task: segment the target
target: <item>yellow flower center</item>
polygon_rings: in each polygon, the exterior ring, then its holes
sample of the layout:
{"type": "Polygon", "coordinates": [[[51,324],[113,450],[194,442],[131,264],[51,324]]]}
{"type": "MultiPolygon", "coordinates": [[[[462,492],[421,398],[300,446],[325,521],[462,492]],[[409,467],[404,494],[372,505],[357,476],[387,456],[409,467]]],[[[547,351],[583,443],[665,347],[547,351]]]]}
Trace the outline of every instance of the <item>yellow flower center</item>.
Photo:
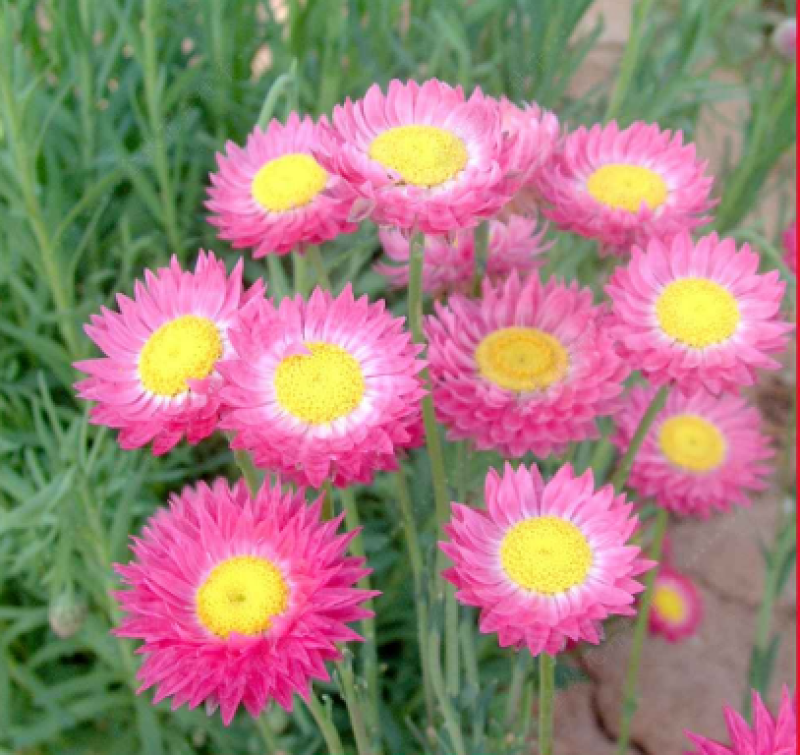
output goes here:
{"type": "Polygon", "coordinates": [[[188,390],[187,379],[204,379],[209,376],[223,351],[223,343],[218,327],[211,319],[194,315],[184,315],[162,326],[152,334],[145,344],[141,352],[138,366],[140,379],[147,390],[159,396],[173,397],[188,390]]]}
{"type": "Polygon", "coordinates": [[[307,355],[293,355],[283,359],[276,370],[275,387],[278,402],[283,409],[304,422],[314,425],[322,425],[348,415],[358,407],[364,395],[365,383],[359,362],[345,350],[338,346],[323,342],[309,342],[304,345],[311,353],[307,355]]]}
{"type": "Polygon", "coordinates": [[[251,556],[241,556],[228,559],[216,566],[197,592],[196,607],[199,620],[207,630],[225,640],[233,633],[251,636],[260,634],[270,628],[272,618],[280,615],[287,609],[289,589],[279,569],[267,559],[251,556]]]}
{"type": "Polygon", "coordinates": [[[595,200],[612,209],[623,209],[632,213],[638,212],[643,202],[652,210],[657,208],[666,201],[668,194],[667,186],[663,178],[657,172],[640,166],[621,164],[609,164],[601,167],[590,175],[587,184],[588,191],[595,200]]]}
{"type": "Polygon", "coordinates": [[[589,572],[592,562],[592,551],[586,538],[578,527],[556,516],[543,516],[525,520],[509,530],[501,542],[500,555],[502,567],[508,577],[519,586],[531,591],[547,595],[555,595],[583,583],[589,572]]]}
{"type": "Polygon", "coordinates": [[[687,414],[670,417],[662,425],[659,432],[660,448],[669,461],[682,468],[695,472],[707,472],[719,466],[725,458],[726,446],[724,437],[717,427],[702,417],[687,414]]]}
{"type": "Polygon", "coordinates": [[[724,342],[733,335],[740,321],[739,307],[735,297],[718,284],[706,278],[689,278],[677,280],[667,286],[656,301],[655,310],[658,321],[665,334],[685,345],[697,349],[701,349],[724,342]]]}
{"type": "Polygon", "coordinates": [[[510,327],[492,332],[481,341],[474,355],[482,376],[500,387],[511,391],[522,392],[543,389],[564,378],[568,369],[569,359],[567,352],[556,338],[536,328],[510,327]]]}
{"type": "Polygon", "coordinates": [[[672,623],[679,623],[685,620],[688,610],[682,594],[672,586],[662,585],[656,586],[653,597],[653,601],[654,607],[657,613],[666,620],[672,623]]]}
{"type": "Polygon", "coordinates": [[[393,128],[383,132],[373,140],[369,148],[369,157],[382,165],[399,173],[403,181],[407,184],[430,187],[439,185],[451,179],[467,166],[468,154],[464,141],[447,130],[431,126],[412,125],[393,128]]]}
{"type": "Polygon", "coordinates": [[[265,164],[257,173],[253,180],[251,189],[254,200],[265,209],[272,212],[283,212],[307,205],[326,187],[328,174],[309,154],[286,154],[265,164]]]}

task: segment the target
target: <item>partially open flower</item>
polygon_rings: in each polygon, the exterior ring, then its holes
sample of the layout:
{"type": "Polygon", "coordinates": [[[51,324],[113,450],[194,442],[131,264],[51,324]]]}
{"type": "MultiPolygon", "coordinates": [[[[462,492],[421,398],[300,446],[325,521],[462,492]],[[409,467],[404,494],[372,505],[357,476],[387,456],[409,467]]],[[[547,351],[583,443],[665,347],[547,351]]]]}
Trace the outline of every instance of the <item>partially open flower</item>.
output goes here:
{"type": "MultiPolygon", "coordinates": [[[[553,245],[544,241],[545,228],[539,228],[534,218],[511,216],[505,221],[489,221],[489,236],[485,274],[493,281],[504,280],[514,271],[523,276],[544,264],[544,253],[553,245]]],[[[443,235],[426,237],[423,270],[423,290],[435,296],[454,292],[469,293],[475,273],[475,249],[474,230],[459,231],[452,240],[443,235]]],[[[410,245],[407,235],[395,229],[381,229],[379,235],[385,254],[394,264],[378,263],[375,270],[386,277],[395,288],[408,286],[410,245]]]]}

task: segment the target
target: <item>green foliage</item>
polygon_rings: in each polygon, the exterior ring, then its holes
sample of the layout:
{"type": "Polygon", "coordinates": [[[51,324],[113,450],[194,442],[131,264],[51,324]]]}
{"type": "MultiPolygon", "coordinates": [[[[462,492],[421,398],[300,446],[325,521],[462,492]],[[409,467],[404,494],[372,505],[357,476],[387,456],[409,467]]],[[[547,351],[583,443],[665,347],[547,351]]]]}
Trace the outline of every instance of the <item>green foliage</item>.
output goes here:
{"type": "MultiPolygon", "coordinates": [[[[166,702],[152,707],[149,694],[136,697],[134,645],[109,634],[117,619],[111,563],[127,560],[128,539],[171,491],[200,477],[235,474],[228,450],[220,440],[155,459],[147,452],[123,453],[109,432],[89,425],[86,407],[75,399],[73,362],[92,352],[81,326],[118,291],[129,293],[141,269],[165,264],[172,253],[188,261],[200,246],[226,251],[202,216],[207,176],[226,138],[240,142],[258,118],[295,108],[315,114],[329,112],[334,103],[394,78],[436,77],[517,99],[536,99],[572,123],[597,121],[611,108],[623,122],[652,119],[694,135],[701,109],[732,98],[749,104],[744,157],[729,168],[717,227],[743,235],[769,236],[762,222],[742,226],[772,170],[794,145],[794,68],[772,58],[763,33],[768,18],[757,3],[686,1],[656,6],[641,22],[638,49],[620,85],[598,85],[579,100],[570,91],[603,27],[586,23],[592,0],[479,0],[463,5],[445,0],[329,0],[277,3],[244,0],[3,1],[0,15],[0,753],[152,755],[271,752],[274,737],[285,752],[319,753],[321,742],[311,715],[300,706],[291,720],[274,710],[257,729],[243,715],[228,729],[201,711],[171,713],[166,702]],[[732,56],[740,74],[733,83],[721,83],[717,74],[732,56]],[[70,626],[59,623],[65,605],[80,607],[70,626]],[[254,74],[254,60],[270,60],[262,74],[254,74]],[[747,38],[749,55],[732,55],[747,38]]],[[[451,753],[453,744],[445,727],[426,728],[414,621],[394,485],[388,476],[359,494],[369,559],[384,593],[378,604],[379,655],[386,664],[381,722],[386,752],[451,753]]],[[[468,752],[522,752],[522,741],[507,738],[499,692],[507,690],[514,670],[491,638],[478,638],[473,617],[466,611],[461,634],[478,657],[465,659],[467,681],[451,704],[466,725],[468,752]]],[[[374,230],[366,229],[325,249],[335,288],[351,280],[359,293],[384,296],[383,283],[370,269],[377,251],[374,230]]],[[[437,538],[427,515],[433,508],[428,464],[422,455],[413,460],[411,491],[425,558],[431,560],[437,538]]],[[[585,243],[560,239],[552,272],[596,285],[600,275],[585,243]]],[[[440,596],[428,585],[418,597],[431,610],[423,652],[441,650],[443,617],[440,596]]],[[[500,461],[485,455],[463,472],[462,492],[474,498],[487,467],[500,461]]],[[[291,271],[273,257],[266,271],[272,295],[288,294],[291,271]]],[[[334,684],[320,689],[341,732],[349,726],[334,684]]],[[[528,674],[519,691],[522,706],[531,706],[535,675],[528,674]]],[[[574,683],[576,671],[560,665],[556,684],[574,683]]],[[[249,279],[265,274],[264,263],[246,262],[249,279]]],[[[770,646],[757,668],[769,668],[770,646]]],[[[448,463],[456,464],[456,448],[447,448],[448,463]]]]}

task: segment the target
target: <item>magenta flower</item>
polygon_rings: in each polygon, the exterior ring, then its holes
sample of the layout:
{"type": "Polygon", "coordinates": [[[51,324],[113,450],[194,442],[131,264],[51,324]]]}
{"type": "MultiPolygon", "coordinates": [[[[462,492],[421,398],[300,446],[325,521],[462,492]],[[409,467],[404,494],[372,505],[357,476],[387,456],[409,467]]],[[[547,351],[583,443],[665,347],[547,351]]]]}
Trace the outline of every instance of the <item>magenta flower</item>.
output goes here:
{"type": "Polygon", "coordinates": [[[759,258],[745,243],[738,252],[733,239],[720,240],[714,233],[694,243],[687,232],[676,237],[668,244],[652,239],[645,251],[635,247],[628,266],[617,268],[606,289],[613,305],[613,314],[608,329],[631,368],[640,370],[655,385],[673,383],[686,394],[703,389],[715,394],[754,384],[757,369],[778,369],[780,364],[769,356],[781,352],[786,346],[792,326],[780,319],[780,309],[785,287],[777,271],[758,274],[759,258]]]}
{"type": "Polygon", "coordinates": [[[345,556],[346,547],[356,533],[336,534],[343,516],[327,522],[320,520],[321,498],[308,507],[302,492],[291,493],[266,485],[253,498],[242,481],[232,487],[220,478],[210,487],[203,482],[172,497],[170,508],[157,511],[133,546],[134,562],[115,566],[127,589],[115,594],[126,616],[115,634],[144,641],[139,651],[146,657],[137,677],[142,681],[141,690],[156,687],[154,703],[171,696],[173,709],[204,703],[209,714],[218,708],[227,726],[241,704],[255,718],[273,700],[290,712],[295,693],[308,700],[311,679],[329,680],[325,662],[342,658],[337,643],[362,639],[347,625],[371,615],[361,604],[378,593],[357,589],[353,586],[369,572],[362,559],[345,556]]]}
{"type": "Polygon", "coordinates": [[[212,434],[219,420],[221,378],[217,372],[217,362],[231,352],[227,333],[244,306],[263,296],[264,286],[260,279],[248,291],[243,288],[241,259],[228,277],[224,262],[201,250],[194,273],[182,270],[175,256],[168,267],[145,272],[145,283],[135,282],[133,300],[118,293],[119,314],[103,307],[100,315],[93,315],[85,331],[107,356],[75,363],[75,367],[91,377],[75,384],[79,397],[96,402],[91,411],[91,422],[119,430],[119,443],[123,449],[134,449],[153,442],[153,454],[164,454],[184,437],[193,445],[212,434]]]}
{"type": "Polygon", "coordinates": [[[655,565],[640,557],[640,548],[629,544],[638,521],[624,495],[616,496],[610,484],[596,491],[591,470],[576,478],[570,465],[562,467],[551,481],[544,483],[536,467],[514,469],[507,463],[502,476],[491,469],[486,479],[485,495],[486,511],[453,502],[451,523],[444,528],[450,540],[439,545],[454,564],[443,576],[457,587],[456,598],[465,605],[480,607],[480,632],[497,634],[501,647],[528,648],[532,655],[561,653],[567,641],[599,643],[602,638],[602,622],[613,615],[633,616],[635,595],[644,589],[635,578],[655,565]]]}

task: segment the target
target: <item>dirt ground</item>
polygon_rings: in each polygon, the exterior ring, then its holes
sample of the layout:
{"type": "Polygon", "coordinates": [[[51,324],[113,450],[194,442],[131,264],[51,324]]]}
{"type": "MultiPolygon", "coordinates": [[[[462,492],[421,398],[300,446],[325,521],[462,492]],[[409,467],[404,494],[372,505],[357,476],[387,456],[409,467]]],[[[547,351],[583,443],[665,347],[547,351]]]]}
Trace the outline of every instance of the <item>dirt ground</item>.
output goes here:
{"type": "MultiPolygon", "coordinates": [[[[772,491],[753,501],[753,507],[703,522],[682,521],[672,526],[670,537],[673,565],[695,580],[704,601],[705,617],[696,637],[675,646],[657,638],[648,638],[640,679],[642,694],[634,726],[631,753],[638,755],[681,755],[687,750],[686,729],[727,741],[722,710],[725,703],[740,707],[745,693],[747,669],[764,574],[760,544],[773,542],[779,507],[786,504],[778,492],[772,491]]],[[[581,664],[592,681],[575,685],[561,694],[556,705],[557,728],[556,755],[613,755],[619,719],[621,694],[632,624],[619,624],[602,648],[582,653],[581,664]]],[[[604,0],[596,3],[586,25],[589,29],[598,13],[605,16],[605,30],[599,46],[575,81],[575,93],[583,92],[612,75],[629,31],[630,0],[604,0]]],[[[776,608],[774,627],[783,637],[769,699],[774,706],[782,683],[796,687],[796,603],[795,580],[776,608]]],[[[711,170],[720,164],[723,135],[716,124],[705,129],[698,138],[699,153],[711,161],[711,170]]],[[[761,390],[786,391],[792,379],[788,372],[781,378],[766,380],[761,390]]],[[[769,222],[779,214],[774,202],[767,201],[761,210],[769,222]]],[[[734,118],[744,117],[740,106],[725,106],[734,118]]]]}

